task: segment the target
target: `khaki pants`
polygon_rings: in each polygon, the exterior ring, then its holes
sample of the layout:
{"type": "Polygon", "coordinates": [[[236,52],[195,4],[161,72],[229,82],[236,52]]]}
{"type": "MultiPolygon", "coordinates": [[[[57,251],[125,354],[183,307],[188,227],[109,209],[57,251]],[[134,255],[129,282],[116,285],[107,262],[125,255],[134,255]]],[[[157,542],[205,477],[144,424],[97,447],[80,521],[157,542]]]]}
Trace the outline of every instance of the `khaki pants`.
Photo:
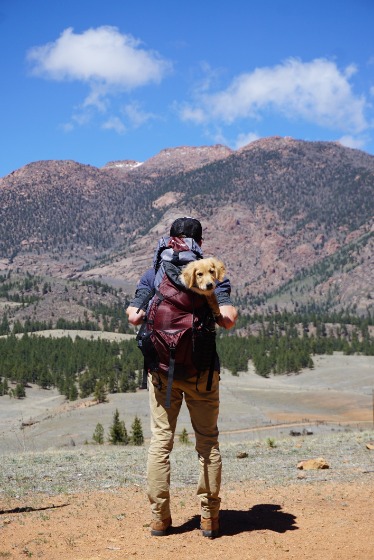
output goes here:
{"type": "Polygon", "coordinates": [[[170,453],[173,447],[174,439],[178,416],[184,396],[189,412],[196,439],[196,449],[199,460],[199,476],[197,488],[197,494],[200,500],[202,517],[208,518],[217,517],[219,513],[220,500],[219,495],[221,479],[221,457],[219,447],[217,422],[219,410],[219,373],[215,371],[211,391],[206,390],[208,372],[204,372],[200,377],[196,388],[197,376],[183,380],[173,380],[170,408],[165,409],[166,390],[167,380],[166,376],[155,373],[149,374],[149,390],[152,436],[148,454],[147,475],[148,486],[147,491],[151,506],[153,519],[162,520],[170,517],[170,453]]]}

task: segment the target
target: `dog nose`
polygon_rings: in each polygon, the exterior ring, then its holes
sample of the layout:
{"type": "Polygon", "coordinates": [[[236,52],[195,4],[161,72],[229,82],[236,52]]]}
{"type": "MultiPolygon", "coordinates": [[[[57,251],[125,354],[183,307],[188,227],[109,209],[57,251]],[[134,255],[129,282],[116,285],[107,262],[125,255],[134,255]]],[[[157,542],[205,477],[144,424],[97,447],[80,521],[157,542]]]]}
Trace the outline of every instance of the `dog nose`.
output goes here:
{"type": "Polygon", "coordinates": [[[208,290],[211,290],[213,287],[213,283],[209,283],[206,285],[206,289],[208,290]]]}

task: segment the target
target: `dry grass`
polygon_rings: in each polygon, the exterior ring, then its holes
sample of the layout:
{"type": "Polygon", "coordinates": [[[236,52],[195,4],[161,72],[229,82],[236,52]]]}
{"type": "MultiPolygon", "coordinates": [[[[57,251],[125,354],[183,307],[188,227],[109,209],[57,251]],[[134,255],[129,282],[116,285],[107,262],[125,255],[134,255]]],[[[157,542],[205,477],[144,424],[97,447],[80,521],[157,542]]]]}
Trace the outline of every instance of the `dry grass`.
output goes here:
{"type": "MultiPolygon", "coordinates": [[[[324,457],[330,466],[328,470],[304,472],[304,482],[352,482],[359,479],[374,480],[374,452],[367,449],[366,445],[374,436],[373,431],[336,431],[328,433],[281,439],[266,438],[256,441],[244,441],[233,443],[225,443],[221,445],[224,468],[224,479],[226,483],[253,480],[260,480],[268,484],[285,485],[296,482],[300,484],[300,471],[296,468],[299,461],[310,458],[324,457]],[[238,458],[238,454],[245,454],[245,458],[238,458]]],[[[47,451],[9,454],[2,457],[2,468],[0,474],[1,496],[22,496],[34,493],[45,493],[49,495],[118,488],[134,484],[145,485],[145,471],[147,447],[99,445],[92,444],[80,448],[74,447],[68,449],[47,451]]],[[[193,445],[176,444],[171,456],[173,477],[173,485],[178,487],[197,483],[197,458],[193,445]]]]}

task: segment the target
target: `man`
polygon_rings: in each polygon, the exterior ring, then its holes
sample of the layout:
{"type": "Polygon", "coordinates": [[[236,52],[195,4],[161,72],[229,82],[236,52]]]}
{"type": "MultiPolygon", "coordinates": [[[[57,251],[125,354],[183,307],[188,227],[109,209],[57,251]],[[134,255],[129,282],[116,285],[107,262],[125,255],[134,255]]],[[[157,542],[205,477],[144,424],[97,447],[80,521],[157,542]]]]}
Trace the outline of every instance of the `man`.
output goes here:
{"type": "MultiPolygon", "coordinates": [[[[196,448],[199,459],[199,476],[197,492],[201,505],[201,528],[203,536],[213,538],[219,535],[219,519],[221,471],[221,457],[219,448],[217,423],[219,410],[219,362],[215,366],[210,390],[208,379],[211,372],[207,370],[202,372],[190,371],[174,377],[171,388],[170,403],[166,407],[168,379],[163,371],[148,371],[152,437],[148,453],[147,476],[147,491],[152,511],[151,534],[155,536],[166,535],[172,524],[170,508],[170,463],[169,456],[173,446],[175,431],[179,412],[184,397],[188,408],[196,439],[196,448]]],[[[169,238],[162,238],[155,253],[154,268],[147,271],[139,281],[134,298],[127,310],[129,322],[134,325],[141,325],[146,312],[142,307],[164,275],[167,267],[164,261],[173,260],[176,254],[176,248],[185,248],[176,257],[178,263],[183,264],[183,258],[193,260],[202,258],[202,226],[198,220],[188,217],[175,219],[171,226],[169,238]]],[[[233,327],[237,319],[237,312],[230,299],[231,285],[226,277],[222,282],[218,283],[215,290],[221,314],[215,320],[222,328],[229,329],[233,327]]],[[[173,279],[178,286],[177,276],[173,279]]]]}

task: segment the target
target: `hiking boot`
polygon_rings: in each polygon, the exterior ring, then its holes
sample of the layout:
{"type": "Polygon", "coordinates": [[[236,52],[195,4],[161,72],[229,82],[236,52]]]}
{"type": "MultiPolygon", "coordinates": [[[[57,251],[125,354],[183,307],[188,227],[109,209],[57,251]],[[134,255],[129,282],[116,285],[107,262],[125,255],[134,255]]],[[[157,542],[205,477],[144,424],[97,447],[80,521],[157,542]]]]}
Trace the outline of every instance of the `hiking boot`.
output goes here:
{"type": "Polygon", "coordinates": [[[204,537],[213,538],[217,537],[219,534],[219,519],[218,517],[214,518],[203,518],[202,516],[200,527],[202,531],[202,534],[204,537]]]}
{"type": "Polygon", "coordinates": [[[151,529],[151,535],[154,536],[163,536],[167,535],[172,524],[172,520],[170,516],[169,518],[162,520],[153,520],[150,525],[151,529]]]}

